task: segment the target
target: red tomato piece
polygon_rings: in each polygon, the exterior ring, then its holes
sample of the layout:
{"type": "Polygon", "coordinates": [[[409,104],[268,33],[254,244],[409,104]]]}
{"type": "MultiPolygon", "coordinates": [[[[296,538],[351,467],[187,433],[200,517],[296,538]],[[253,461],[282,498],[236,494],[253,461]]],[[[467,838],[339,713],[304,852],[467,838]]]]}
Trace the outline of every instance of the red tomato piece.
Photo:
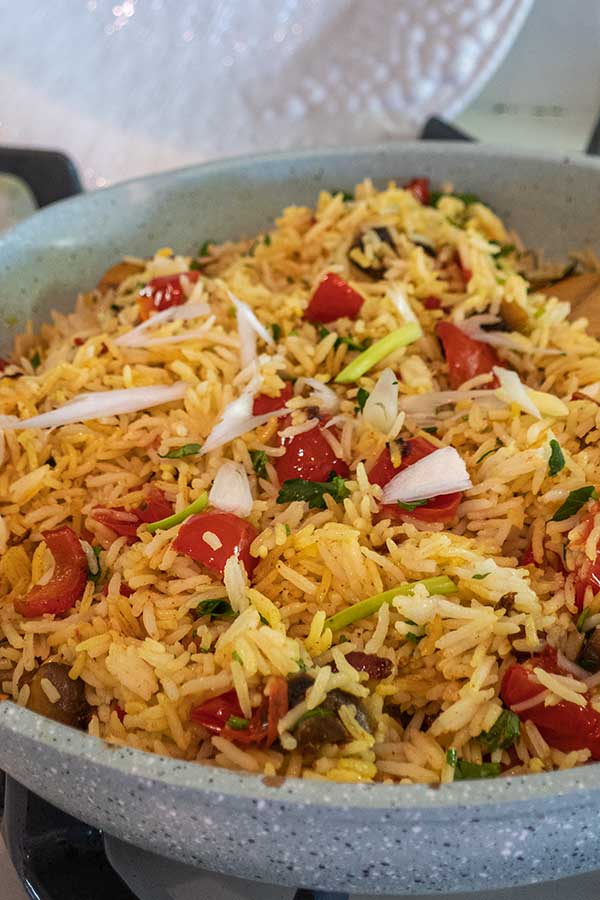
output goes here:
{"type": "Polygon", "coordinates": [[[285,406],[285,404],[293,395],[293,385],[288,381],[277,397],[271,397],[264,394],[260,394],[254,398],[252,413],[256,416],[271,412],[285,406]]]}
{"type": "Polygon", "coordinates": [[[412,193],[415,198],[423,205],[428,205],[430,201],[430,197],[429,178],[415,178],[404,185],[404,189],[412,193]]]}
{"type": "Polygon", "coordinates": [[[266,744],[269,748],[278,737],[278,726],[280,719],[284,717],[288,711],[288,688],[286,679],[280,676],[270,678],[267,686],[268,706],[268,719],[266,744]]]}
{"type": "Polygon", "coordinates": [[[221,734],[231,716],[243,718],[243,713],[240,707],[236,691],[232,690],[208,700],[191,710],[191,720],[197,724],[216,734],[221,734]]]}
{"type": "MultiPolygon", "coordinates": [[[[600,714],[589,704],[585,707],[581,707],[576,704],[562,701],[553,706],[545,706],[543,701],[518,713],[520,720],[533,722],[549,745],[564,752],[575,750],[590,749],[593,760],[600,760],[600,714]]],[[[501,697],[509,709],[533,698],[544,691],[543,685],[536,681],[531,670],[535,666],[540,666],[548,671],[562,673],[556,661],[556,653],[552,651],[540,656],[534,657],[525,665],[513,664],[505,673],[501,687],[501,697]]]]}
{"type": "Polygon", "coordinates": [[[128,538],[128,543],[132,545],[137,539],[137,531],[141,523],[156,522],[173,514],[173,504],[167,500],[163,492],[153,486],[149,492],[147,499],[137,508],[127,511],[124,507],[110,508],[95,508],[91,513],[92,518],[114,531],[119,536],[124,536],[128,538]]]}
{"type": "Polygon", "coordinates": [[[194,270],[188,272],[167,276],[156,277],[147,283],[139,292],[138,298],[139,314],[142,321],[148,319],[151,313],[161,311],[174,306],[184,304],[186,297],[181,282],[181,275],[185,275],[191,283],[196,283],[200,275],[200,271],[194,270]]]}
{"type": "MultiPolygon", "coordinates": [[[[383,504],[380,510],[382,517],[389,518],[396,521],[411,517],[426,522],[433,522],[450,523],[455,517],[462,498],[462,492],[455,492],[450,494],[433,497],[425,505],[417,507],[410,511],[402,509],[397,503],[383,504]]],[[[388,446],[384,449],[371,469],[368,476],[371,483],[384,487],[396,474],[438,449],[424,438],[416,437],[403,442],[402,449],[401,463],[397,468],[393,464],[388,446]]]]}
{"type": "MultiPolygon", "coordinates": [[[[500,361],[494,348],[465,334],[460,328],[449,322],[439,322],[437,326],[437,335],[442,344],[444,353],[448,366],[448,378],[452,389],[457,389],[466,381],[480,374],[490,373],[495,365],[500,365],[500,361]]],[[[498,381],[496,377],[485,386],[493,389],[498,386],[498,381]]]]}
{"type": "Polygon", "coordinates": [[[191,714],[192,721],[204,727],[213,733],[220,734],[227,739],[241,744],[259,744],[265,742],[267,747],[271,746],[278,737],[277,727],[280,720],[288,711],[288,695],[287,682],[285,678],[278,676],[269,679],[266,690],[266,695],[261,704],[254,712],[246,728],[232,728],[228,724],[231,717],[244,718],[235,689],[211,699],[192,709],[191,714]]]}
{"type": "Polygon", "coordinates": [[[327,273],[316,289],[304,314],[304,318],[313,323],[327,323],[343,317],[354,318],[358,315],[365,299],[341,278],[337,274],[327,273]]]}
{"type": "Polygon", "coordinates": [[[250,555],[250,546],[258,534],[257,530],[252,524],[232,513],[214,510],[204,512],[191,516],[181,527],[173,545],[176,550],[200,563],[212,572],[222,575],[227,560],[235,554],[244,565],[247,575],[251,577],[258,560],[250,555]],[[221,545],[218,549],[213,549],[203,538],[205,532],[211,532],[219,538],[221,545]]]}
{"type": "Polygon", "coordinates": [[[141,523],[152,523],[168,517],[173,514],[173,506],[171,502],[167,500],[163,492],[159,489],[152,487],[145,501],[135,511],[141,523]]]}
{"type": "Polygon", "coordinates": [[[22,600],[15,602],[15,610],[27,618],[34,618],[47,613],[56,615],[64,613],[71,609],[82,597],[88,577],[88,564],[86,555],[75,532],[68,525],[41,533],[54,558],[55,566],[53,576],[47,584],[34,586],[22,600]]]}
{"type": "Polygon", "coordinates": [[[431,310],[436,310],[442,308],[442,303],[439,297],[433,296],[429,296],[424,298],[422,302],[426,309],[431,310]]]}
{"type": "MultiPolygon", "coordinates": [[[[331,446],[323,435],[322,430],[318,425],[308,431],[298,434],[285,443],[286,453],[282,456],[277,458],[274,464],[280,483],[290,479],[299,478],[310,481],[325,482],[333,472],[345,478],[349,473],[349,468],[347,464],[336,456],[331,446]]],[[[337,437],[337,432],[332,428],[332,433],[337,437]]]]}

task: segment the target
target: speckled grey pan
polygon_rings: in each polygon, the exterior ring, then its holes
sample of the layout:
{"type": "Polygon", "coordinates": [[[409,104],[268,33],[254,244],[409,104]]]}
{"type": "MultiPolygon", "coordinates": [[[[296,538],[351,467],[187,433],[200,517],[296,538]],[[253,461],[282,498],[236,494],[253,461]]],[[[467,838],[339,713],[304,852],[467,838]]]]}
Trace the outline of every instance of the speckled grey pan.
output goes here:
{"type": "MultiPolygon", "coordinates": [[[[549,775],[461,783],[434,790],[425,786],[344,785],[291,781],[280,784],[110,746],[6,703],[0,705],[0,766],[49,801],[127,841],[184,862],[265,881],[359,892],[414,893],[464,891],[546,880],[597,868],[600,839],[600,765],[549,775]]],[[[235,160],[136,181],[47,208],[0,240],[0,301],[3,343],[29,316],[43,320],[51,307],[70,308],[77,290],[94,285],[103,269],[124,254],[145,254],[164,244],[189,252],[205,240],[248,235],[267,224],[288,202],[312,203],[321,187],[347,188],[368,175],[378,182],[427,174],[437,183],[450,179],[461,189],[478,193],[520,230],[528,243],[554,254],[599,241],[600,165],[593,161],[529,156],[474,146],[436,143],[392,145],[235,160]]]]}

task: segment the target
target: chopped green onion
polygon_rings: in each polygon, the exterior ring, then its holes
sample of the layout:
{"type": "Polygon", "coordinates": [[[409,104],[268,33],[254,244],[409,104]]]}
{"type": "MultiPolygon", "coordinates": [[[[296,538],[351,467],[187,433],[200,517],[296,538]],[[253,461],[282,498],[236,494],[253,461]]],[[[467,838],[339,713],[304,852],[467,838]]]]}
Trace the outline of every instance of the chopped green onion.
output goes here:
{"type": "Polygon", "coordinates": [[[565,458],[559,443],[556,439],[551,439],[550,444],[551,452],[548,465],[549,476],[553,477],[563,469],[565,465],[565,458]]]}
{"type": "Polygon", "coordinates": [[[460,758],[457,762],[455,770],[455,780],[480,779],[495,777],[501,774],[501,765],[498,763],[488,763],[476,764],[460,758]]]}
{"type": "Polygon", "coordinates": [[[398,500],[397,505],[402,509],[408,511],[412,511],[417,508],[425,505],[430,502],[430,497],[429,499],[425,499],[410,501],[406,502],[398,500]]]}
{"type": "Polygon", "coordinates": [[[202,445],[198,443],[190,443],[174,449],[165,454],[158,454],[160,458],[167,459],[176,459],[198,454],[201,449],[202,445]]]}
{"type": "Polygon", "coordinates": [[[455,767],[457,763],[457,753],[456,749],[451,747],[447,750],[446,757],[446,761],[449,766],[455,767]]]}
{"type": "Polygon", "coordinates": [[[519,716],[507,709],[502,711],[495,723],[488,731],[484,731],[480,733],[477,739],[484,747],[487,752],[492,752],[498,749],[507,749],[519,740],[520,734],[520,721],[519,716]]]}
{"type": "Polygon", "coordinates": [[[226,727],[227,727],[233,730],[239,731],[248,729],[249,725],[249,720],[245,718],[233,715],[227,720],[226,727]]]}
{"type": "Polygon", "coordinates": [[[202,512],[208,504],[208,496],[207,492],[203,492],[197,499],[178,513],[147,525],[147,530],[152,533],[158,530],[166,530],[182,522],[190,516],[194,514],[202,512]]]}
{"type": "Polygon", "coordinates": [[[591,608],[587,607],[583,609],[583,610],[577,620],[576,627],[578,632],[583,632],[585,624],[587,620],[591,613],[591,608]]]}
{"type": "Polygon", "coordinates": [[[349,383],[355,381],[385,358],[397,350],[410,344],[419,339],[423,335],[420,325],[415,322],[408,322],[373,344],[356,358],[337,375],[335,383],[349,383]]]}
{"type": "Polygon", "coordinates": [[[265,451],[259,450],[251,450],[250,455],[255,473],[260,477],[264,478],[266,475],[266,471],[267,455],[265,451]]]}
{"type": "Polygon", "coordinates": [[[410,596],[417,585],[423,585],[431,595],[437,594],[448,595],[457,592],[457,586],[448,576],[437,576],[432,578],[404,584],[368,598],[353,605],[326,619],[324,627],[336,632],[358,621],[375,614],[384,603],[390,603],[397,595],[410,596]]]}
{"type": "Polygon", "coordinates": [[[590,485],[571,491],[564,502],[558,509],[553,516],[550,521],[563,521],[569,518],[578,512],[589,499],[598,499],[598,495],[594,486],[590,485]]]}

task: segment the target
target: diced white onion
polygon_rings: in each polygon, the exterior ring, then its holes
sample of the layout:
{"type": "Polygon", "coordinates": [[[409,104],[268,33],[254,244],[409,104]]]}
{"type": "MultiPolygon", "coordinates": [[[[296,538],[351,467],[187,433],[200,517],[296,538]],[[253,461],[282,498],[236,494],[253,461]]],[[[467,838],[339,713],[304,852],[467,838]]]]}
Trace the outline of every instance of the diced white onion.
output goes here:
{"type": "Polygon", "coordinates": [[[146,320],[128,332],[115,339],[115,345],[135,347],[148,345],[144,335],[147,330],[167,322],[179,320],[183,321],[209,314],[211,308],[205,303],[190,302],[182,305],[173,306],[153,314],[146,320]]]}
{"type": "Polygon", "coordinates": [[[301,394],[305,386],[312,388],[312,395],[324,411],[332,414],[338,412],[340,404],[338,396],[332,388],[317,379],[306,377],[297,378],[295,385],[295,395],[301,394]]]}
{"type": "Polygon", "coordinates": [[[391,301],[405,322],[419,322],[409,303],[404,290],[398,286],[392,286],[388,288],[388,295],[391,301]]]}
{"type": "Polygon", "coordinates": [[[540,420],[541,416],[540,411],[531,398],[516,372],[504,368],[499,366],[494,366],[493,371],[500,383],[500,388],[495,392],[499,397],[509,403],[514,403],[524,411],[536,418],[540,420]]]}
{"type": "Polygon", "coordinates": [[[382,503],[391,503],[396,501],[409,502],[466,490],[472,486],[465,464],[458,452],[452,447],[445,447],[435,451],[398,473],[383,487],[382,503]]]}
{"type": "Polygon", "coordinates": [[[401,398],[400,405],[401,409],[412,416],[430,416],[435,414],[439,408],[448,405],[454,405],[465,400],[478,400],[483,401],[488,405],[500,407],[504,404],[496,397],[494,392],[486,389],[477,389],[462,391],[447,391],[431,392],[401,398]]]}
{"type": "Polygon", "coordinates": [[[224,511],[233,513],[245,518],[252,512],[253,500],[249,480],[245,468],[241,463],[227,460],[220,467],[216,475],[211,489],[209,493],[209,503],[216,508],[224,511]]]}
{"type": "Polygon", "coordinates": [[[144,348],[180,343],[200,338],[204,336],[213,326],[216,320],[215,316],[211,315],[199,328],[184,332],[180,334],[153,338],[148,339],[129,346],[144,348]]]}
{"type": "Polygon", "coordinates": [[[466,319],[453,322],[457,327],[471,338],[492,346],[537,355],[561,355],[563,351],[553,348],[543,348],[533,347],[528,339],[518,333],[508,333],[497,330],[487,331],[481,326],[499,324],[502,320],[498,317],[488,313],[470,317],[466,319]]]}
{"type": "Polygon", "coordinates": [[[269,345],[273,344],[273,337],[262,324],[248,305],[236,297],[232,292],[228,291],[229,297],[235,307],[237,318],[238,333],[240,338],[242,367],[248,366],[256,357],[256,337],[260,337],[269,345]]]}
{"type": "Polygon", "coordinates": [[[363,413],[364,421],[373,428],[386,435],[390,432],[398,414],[398,378],[391,368],[386,368],[380,375],[376,384],[365,403],[363,413]]]}
{"type": "Polygon", "coordinates": [[[253,378],[244,392],[235,400],[228,404],[223,411],[220,419],[210,433],[203,445],[200,454],[204,454],[221,446],[267,422],[274,418],[288,414],[289,410],[284,407],[256,416],[252,414],[252,410],[255,392],[257,388],[257,380],[253,378]]]}
{"type": "Polygon", "coordinates": [[[77,396],[63,406],[51,411],[23,420],[13,416],[0,416],[0,428],[11,430],[19,429],[48,428],[133,412],[182,399],[189,386],[183,382],[178,382],[172,385],[161,385],[83,393],[77,396]]]}

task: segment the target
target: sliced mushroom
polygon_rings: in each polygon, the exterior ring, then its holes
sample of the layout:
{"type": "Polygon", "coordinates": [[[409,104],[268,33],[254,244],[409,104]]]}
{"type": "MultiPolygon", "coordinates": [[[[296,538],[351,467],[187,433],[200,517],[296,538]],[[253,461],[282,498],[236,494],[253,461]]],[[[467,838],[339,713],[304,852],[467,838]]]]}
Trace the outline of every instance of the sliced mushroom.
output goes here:
{"type": "Polygon", "coordinates": [[[308,715],[303,719],[295,730],[294,735],[299,747],[307,753],[316,753],[326,743],[337,743],[348,739],[348,733],[337,715],[320,707],[312,711],[313,715],[308,715]]]}
{"type": "Polygon", "coordinates": [[[385,257],[390,254],[386,247],[396,252],[395,244],[389,229],[384,226],[380,226],[367,229],[356,237],[349,250],[348,255],[350,262],[366,274],[375,279],[381,278],[387,267],[385,257]]]}
{"type": "Polygon", "coordinates": [[[587,634],[578,656],[577,661],[580,666],[590,672],[596,672],[600,671],[600,629],[596,628],[587,634]]]}
{"type": "Polygon", "coordinates": [[[89,716],[90,708],[85,697],[84,683],[79,679],[72,680],[69,676],[69,667],[65,664],[54,662],[43,663],[29,678],[24,678],[24,683],[29,683],[30,693],[27,703],[27,708],[60,723],[77,728],[83,727],[86,723],[89,716]],[[51,702],[41,684],[45,679],[55,688],[60,696],[55,702],[51,702]]]}

